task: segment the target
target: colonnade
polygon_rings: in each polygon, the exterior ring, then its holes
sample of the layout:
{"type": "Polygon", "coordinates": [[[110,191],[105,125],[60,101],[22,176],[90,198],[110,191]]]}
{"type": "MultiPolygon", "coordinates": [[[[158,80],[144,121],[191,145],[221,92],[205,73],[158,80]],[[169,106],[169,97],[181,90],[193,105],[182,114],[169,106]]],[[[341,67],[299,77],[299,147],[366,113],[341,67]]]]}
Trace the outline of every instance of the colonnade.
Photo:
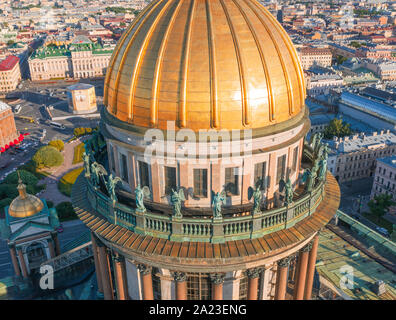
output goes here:
{"type": "MultiPolygon", "coordinates": [[[[104,299],[109,300],[117,299],[121,300],[125,300],[129,299],[124,257],[116,253],[113,254],[92,235],[92,241],[96,271],[99,292],[103,293],[104,299]],[[110,258],[113,257],[113,275],[110,269],[110,258]],[[114,281],[116,288],[113,288],[114,281]],[[115,280],[112,278],[114,273],[115,280]]],[[[318,244],[318,234],[314,239],[308,244],[297,252],[297,265],[294,276],[295,282],[292,295],[294,300],[307,300],[311,299],[316,260],[318,244]]],[[[289,280],[289,268],[293,255],[277,261],[277,270],[274,300],[284,300],[291,297],[287,295],[287,287],[289,280]]],[[[152,267],[144,264],[137,264],[136,267],[139,272],[141,278],[142,300],[154,300],[152,271],[152,267]]],[[[247,270],[248,283],[247,294],[247,300],[255,300],[259,299],[258,294],[259,281],[263,268],[258,267],[247,270]]],[[[175,290],[176,300],[188,300],[187,277],[187,273],[176,271],[171,273],[175,284],[175,290]]],[[[211,295],[213,300],[223,300],[223,285],[225,278],[225,273],[215,273],[210,275],[212,293],[211,295]]]]}

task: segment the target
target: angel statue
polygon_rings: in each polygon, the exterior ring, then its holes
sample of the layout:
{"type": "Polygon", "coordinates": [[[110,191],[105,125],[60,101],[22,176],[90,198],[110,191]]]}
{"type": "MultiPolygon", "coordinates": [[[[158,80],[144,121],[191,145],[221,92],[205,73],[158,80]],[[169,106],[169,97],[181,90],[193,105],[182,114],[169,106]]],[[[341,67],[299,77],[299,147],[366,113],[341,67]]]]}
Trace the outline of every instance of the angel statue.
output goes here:
{"type": "Polygon", "coordinates": [[[146,210],[144,203],[144,198],[149,196],[150,195],[150,191],[148,187],[146,186],[145,185],[142,189],[140,186],[140,184],[139,183],[135,189],[135,200],[137,211],[141,212],[145,212],[146,210]]]}
{"type": "Polygon", "coordinates": [[[323,160],[327,160],[328,158],[328,156],[330,149],[328,145],[328,143],[327,143],[323,145],[323,150],[321,155],[321,159],[323,160]]]}
{"type": "Polygon", "coordinates": [[[287,205],[291,204],[293,201],[294,192],[293,189],[291,181],[289,177],[286,182],[282,179],[280,182],[280,191],[282,192],[284,188],[285,192],[284,201],[286,204],[287,205]]]}
{"type": "Polygon", "coordinates": [[[312,191],[314,184],[317,172],[317,168],[315,171],[314,166],[312,169],[308,169],[308,167],[304,172],[302,178],[302,180],[305,184],[305,190],[309,192],[312,191]]]}
{"type": "Polygon", "coordinates": [[[119,177],[114,177],[113,174],[110,174],[105,182],[105,185],[110,197],[114,203],[118,201],[115,191],[115,187],[116,187],[118,183],[122,182],[121,178],[119,177]]]}
{"type": "Polygon", "coordinates": [[[257,213],[260,212],[261,208],[262,196],[262,190],[260,189],[260,185],[258,185],[256,189],[254,189],[250,187],[248,191],[248,198],[250,201],[253,197],[253,213],[257,213]]]}
{"type": "Polygon", "coordinates": [[[214,218],[222,218],[221,209],[222,211],[222,205],[226,203],[225,200],[225,196],[224,192],[217,192],[214,196],[212,202],[212,206],[213,214],[214,218]]]}
{"type": "Polygon", "coordinates": [[[179,191],[172,189],[172,193],[171,196],[170,201],[173,207],[173,213],[176,218],[182,218],[181,208],[182,202],[186,200],[185,197],[183,189],[179,189],[179,191]]]}
{"type": "Polygon", "coordinates": [[[91,160],[89,155],[85,152],[84,152],[82,156],[82,158],[84,163],[85,177],[90,177],[90,164],[91,160]]]}
{"type": "Polygon", "coordinates": [[[327,160],[326,158],[320,161],[320,166],[319,175],[318,177],[320,181],[323,181],[325,179],[327,170],[327,160]]]}
{"type": "Polygon", "coordinates": [[[94,163],[91,163],[91,182],[93,183],[94,187],[97,187],[99,185],[100,181],[100,176],[107,175],[107,172],[103,166],[96,162],[92,162],[94,163]]]}

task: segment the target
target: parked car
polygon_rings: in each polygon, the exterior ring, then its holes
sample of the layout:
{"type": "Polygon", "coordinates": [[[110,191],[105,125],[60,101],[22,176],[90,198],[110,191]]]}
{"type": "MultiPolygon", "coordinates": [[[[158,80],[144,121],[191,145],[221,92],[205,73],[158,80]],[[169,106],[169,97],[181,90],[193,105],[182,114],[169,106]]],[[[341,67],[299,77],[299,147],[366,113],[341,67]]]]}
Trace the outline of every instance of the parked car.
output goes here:
{"type": "Polygon", "coordinates": [[[376,227],[376,231],[382,235],[386,237],[389,237],[389,234],[387,229],[380,227],[376,227]]]}

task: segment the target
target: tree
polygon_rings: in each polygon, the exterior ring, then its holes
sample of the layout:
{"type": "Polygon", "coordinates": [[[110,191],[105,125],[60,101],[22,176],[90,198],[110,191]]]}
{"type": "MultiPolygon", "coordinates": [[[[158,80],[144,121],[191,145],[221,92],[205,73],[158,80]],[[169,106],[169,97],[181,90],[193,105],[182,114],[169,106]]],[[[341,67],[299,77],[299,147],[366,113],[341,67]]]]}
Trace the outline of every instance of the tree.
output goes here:
{"type": "Polygon", "coordinates": [[[78,218],[71,203],[72,202],[63,202],[61,203],[60,203],[55,207],[60,221],[64,221],[76,219],[78,218]]]}
{"type": "Polygon", "coordinates": [[[331,139],[335,136],[338,137],[342,137],[351,135],[353,132],[350,127],[350,124],[346,123],[344,123],[342,119],[339,119],[335,118],[330,121],[329,125],[325,127],[324,134],[324,138],[327,139],[331,139]]]}
{"type": "Polygon", "coordinates": [[[343,64],[346,60],[347,62],[347,58],[341,55],[337,55],[336,58],[337,63],[338,65],[343,64]]]}
{"type": "Polygon", "coordinates": [[[369,201],[368,204],[371,214],[375,215],[377,217],[377,221],[379,222],[382,216],[388,211],[390,206],[396,205],[396,203],[392,199],[392,195],[388,194],[380,194],[376,196],[375,195],[374,199],[369,201]]]}
{"type": "Polygon", "coordinates": [[[39,180],[35,175],[28,171],[24,170],[18,170],[8,175],[4,180],[5,184],[11,184],[18,185],[18,179],[19,181],[18,172],[21,179],[25,185],[31,185],[36,186],[39,180]]]}
{"type": "Polygon", "coordinates": [[[61,140],[53,140],[49,142],[48,145],[51,146],[55,147],[58,151],[63,151],[64,149],[64,142],[61,140]]]}
{"type": "Polygon", "coordinates": [[[55,167],[59,166],[63,163],[64,159],[62,154],[55,148],[52,146],[42,146],[36,153],[33,157],[32,159],[35,163],[37,168],[50,167],[55,167]]]}

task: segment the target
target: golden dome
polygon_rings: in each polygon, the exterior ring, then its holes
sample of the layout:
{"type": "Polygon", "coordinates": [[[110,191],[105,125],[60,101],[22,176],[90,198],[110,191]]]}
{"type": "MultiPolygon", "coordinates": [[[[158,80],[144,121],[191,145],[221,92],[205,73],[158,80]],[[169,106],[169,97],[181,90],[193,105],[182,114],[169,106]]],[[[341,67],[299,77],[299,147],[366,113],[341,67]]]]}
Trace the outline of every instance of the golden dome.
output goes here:
{"type": "Polygon", "coordinates": [[[17,218],[23,218],[32,216],[41,211],[44,207],[43,202],[38,198],[33,195],[26,193],[26,186],[23,184],[21,179],[19,179],[19,184],[17,188],[19,192],[19,196],[13,200],[9,207],[8,212],[10,216],[17,218]]]}
{"type": "Polygon", "coordinates": [[[196,130],[213,128],[218,129],[236,129],[259,128],[282,122],[292,118],[304,108],[305,92],[303,73],[297,54],[290,39],[284,29],[268,11],[255,0],[156,0],[151,3],[135,20],[122,36],[112,56],[105,79],[104,102],[109,113],[121,120],[137,126],[166,129],[167,121],[175,121],[178,127],[196,130]]]}

